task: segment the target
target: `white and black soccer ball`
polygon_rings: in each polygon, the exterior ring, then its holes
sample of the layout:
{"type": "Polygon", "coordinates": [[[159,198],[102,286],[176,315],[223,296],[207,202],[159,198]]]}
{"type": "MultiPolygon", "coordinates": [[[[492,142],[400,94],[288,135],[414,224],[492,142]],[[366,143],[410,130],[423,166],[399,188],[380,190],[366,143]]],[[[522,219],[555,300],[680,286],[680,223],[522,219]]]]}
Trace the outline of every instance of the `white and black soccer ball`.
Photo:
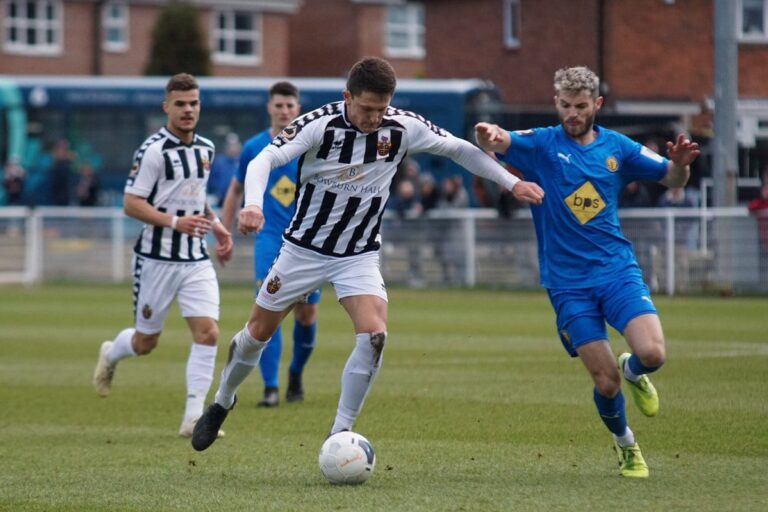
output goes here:
{"type": "Polygon", "coordinates": [[[319,455],[319,467],[324,476],[333,484],[359,484],[365,482],[373,472],[376,460],[375,452],[370,442],[363,436],[357,433],[348,431],[342,431],[328,437],[321,447],[319,455]]]}

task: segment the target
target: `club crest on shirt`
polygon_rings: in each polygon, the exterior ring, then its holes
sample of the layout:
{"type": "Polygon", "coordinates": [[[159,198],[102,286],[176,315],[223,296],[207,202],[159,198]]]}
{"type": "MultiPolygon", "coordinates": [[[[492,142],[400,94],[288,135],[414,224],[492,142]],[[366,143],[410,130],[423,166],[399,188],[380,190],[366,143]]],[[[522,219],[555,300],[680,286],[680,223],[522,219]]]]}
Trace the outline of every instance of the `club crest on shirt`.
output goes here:
{"type": "Polygon", "coordinates": [[[610,172],[614,172],[618,170],[619,166],[618,160],[613,156],[609,156],[606,160],[606,166],[610,172]]]}
{"type": "Polygon", "coordinates": [[[144,319],[149,319],[152,317],[153,311],[149,304],[145,304],[142,309],[142,315],[144,319]]]}
{"type": "Polygon", "coordinates": [[[392,148],[392,144],[387,136],[382,136],[381,140],[378,141],[377,146],[377,151],[380,156],[387,156],[390,152],[392,148]]]}
{"type": "Polygon", "coordinates": [[[292,140],[296,136],[297,132],[296,126],[292,124],[286,127],[282,130],[278,136],[288,141],[292,140]]]}
{"type": "Polygon", "coordinates": [[[201,159],[201,163],[203,168],[205,172],[210,172],[211,167],[211,163],[209,159],[206,157],[202,157],[201,159]]]}
{"type": "Polygon", "coordinates": [[[267,284],[266,291],[271,294],[276,293],[282,287],[282,283],[279,276],[275,276],[269,280],[267,284]]]}

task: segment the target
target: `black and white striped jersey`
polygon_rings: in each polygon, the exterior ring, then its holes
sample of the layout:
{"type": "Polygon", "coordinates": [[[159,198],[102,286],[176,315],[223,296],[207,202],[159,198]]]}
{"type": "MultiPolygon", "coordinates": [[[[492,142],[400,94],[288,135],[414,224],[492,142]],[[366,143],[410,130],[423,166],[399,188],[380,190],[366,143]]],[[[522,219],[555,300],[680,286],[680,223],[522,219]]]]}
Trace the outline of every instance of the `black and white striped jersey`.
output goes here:
{"type": "MultiPolygon", "coordinates": [[[[147,202],[159,210],[177,216],[203,214],[206,203],[206,187],[215,151],[213,142],[195,133],[193,143],[186,145],[164,127],[143,143],[135,153],[134,160],[124,191],[131,194],[146,198],[147,202]]],[[[209,260],[205,238],[193,237],[170,228],[145,224],[134,247],[134,253],[148,258],[165,261],[182,262],[209,260]]]]}
{"type": "Polygon", "coordinates": [[[359,131],[348,119],[344,102],[335,102],[301,116],[278,135],[249,165],[245,183],[246,203],[260,206],[269,170],[299,157],[299,183],[296,212],[283,237],[291,243],[326,255],[342,257],[377,250],[380,246],[379,228],[393,178],[399,164],[406,154],[427,152],[448,157],[478,174],[489,177],[509,188],[516,182],[501,166],[475,146],[454,136],[415,113],[388,107],[379,130],[369,134],[359,131]]]}

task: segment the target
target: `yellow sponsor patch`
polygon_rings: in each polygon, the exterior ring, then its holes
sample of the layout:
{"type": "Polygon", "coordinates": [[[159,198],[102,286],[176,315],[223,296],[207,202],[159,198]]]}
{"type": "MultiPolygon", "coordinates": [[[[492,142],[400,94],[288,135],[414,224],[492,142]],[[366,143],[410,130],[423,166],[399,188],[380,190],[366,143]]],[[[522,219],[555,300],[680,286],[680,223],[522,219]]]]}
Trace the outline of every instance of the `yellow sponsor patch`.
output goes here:
{"type": "Polygon", "coordinates": [[[605,207],[605,202],[591,182],[587,181],[573,193],[564,199],[568,207],[582,224],[585,224],[601,212],[605,207]]]}
{"type": "Polygon", "coordinates": [[[285,207],[288,207],[293,201],[295,197],[296,184],[286,176],[282,176],[275,184],[270,191],[270,194],[281,204],[285,207]]]}

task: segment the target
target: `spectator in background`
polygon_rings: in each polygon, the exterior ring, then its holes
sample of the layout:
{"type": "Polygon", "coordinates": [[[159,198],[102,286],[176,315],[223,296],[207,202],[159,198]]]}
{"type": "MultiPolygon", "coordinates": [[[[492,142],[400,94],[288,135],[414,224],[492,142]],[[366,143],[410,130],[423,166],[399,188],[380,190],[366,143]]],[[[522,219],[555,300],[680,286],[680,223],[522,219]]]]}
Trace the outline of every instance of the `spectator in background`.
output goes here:
{"type": "Polygon", "coordinates": [[[626,185],[619,198],[619,208],[628,208],[647,207],[652,206],[649,192],[644,183],[637,181],[631,181],[626,185]]]}
{"type": "MultiPolygon", "coordinates": [[[[687,208],[698,208],[700,205],[700,197],[697,190],[687,187],[671,187],[660,197],[658,207],[687,208]]],[[[677,222],[684,237],[686,248],[692,251],[698,249],[698,222],[693,218],[689,216],[678,219],[677,222]]]]}
{"type": "MultiPolygon", "coordinates": [[[[448,223],[440,233],[436,247],[442,268],[444,282],[456,285],[464,283],[465,267],[465,252],[462,247],[464,240],[464,232],[461,228],[461,221],[457,219],[448,219],[440,221],[448,223]]],[[[441,188],[441,195],[438,205],[438,209],[456,209],[469,207],[469,196],[463,185],[462,176],[454,175],[443,180],[441,188]]]]}
{"type": "Polygon", "coordinates": [[[76,189],[78,204],[84,207],[97,206],[100,192],[100,183],[92,164],[86,161],[80,165],[80,171],[79,180],[76,189]]]}
{"type": "Polygon", "coordinates": [[[70,197],[72,185],[73,163],[76,159],[76,155],[70,148],[69,140],[63,138],[58,140],[55,144],[53,150],[53,162],[49,172],[50,194],[50,203],[55,206],[68,206],[70,203],[70,197]]]}
{"type": "Polygon", "coordinates": [[[760,196],[751,200],[748,204],[748,209],[756,218],[759,240],[759,267],[760,285],[764,288],[768,287],[768,171],[762,176],[762,183],[760,191],[760,196]]]}
{"type": "Polygon", "coordinates": [[[438,205],[439,208],[465,208],[469,206],[469,197],[467,192],[463,185],[463,181],[461,175],[455,175],[445,179],[442,184],[441,195],[438,205]]]}
{"type": "Polygon", "coordinates": [[[422,216],[430,210],[437,208],[440,198],[440,192],[436,184],[434,176],[428,172],[423,172],[420,177],[419,197],[422,216]]]}
{"type": "Polygon", "coordinates": [[[229,133],[226,138],[224,153],[216,156],[212,165],[207,188],[207,192],[209,196],[209,203],[217,207],[222,206],[232,179],[237,172],[239,166],[242,147],[240,140],[237,134],[233,133],[229,133]]]}
{"type": "Polygon", "coordinates": [[[9,206],[19,206],[23,204],[23,192],[26,173],[23,167],[16,160],[9,160],[5,166],[3,182],[6,194],[6,201],[9,206]]]}

